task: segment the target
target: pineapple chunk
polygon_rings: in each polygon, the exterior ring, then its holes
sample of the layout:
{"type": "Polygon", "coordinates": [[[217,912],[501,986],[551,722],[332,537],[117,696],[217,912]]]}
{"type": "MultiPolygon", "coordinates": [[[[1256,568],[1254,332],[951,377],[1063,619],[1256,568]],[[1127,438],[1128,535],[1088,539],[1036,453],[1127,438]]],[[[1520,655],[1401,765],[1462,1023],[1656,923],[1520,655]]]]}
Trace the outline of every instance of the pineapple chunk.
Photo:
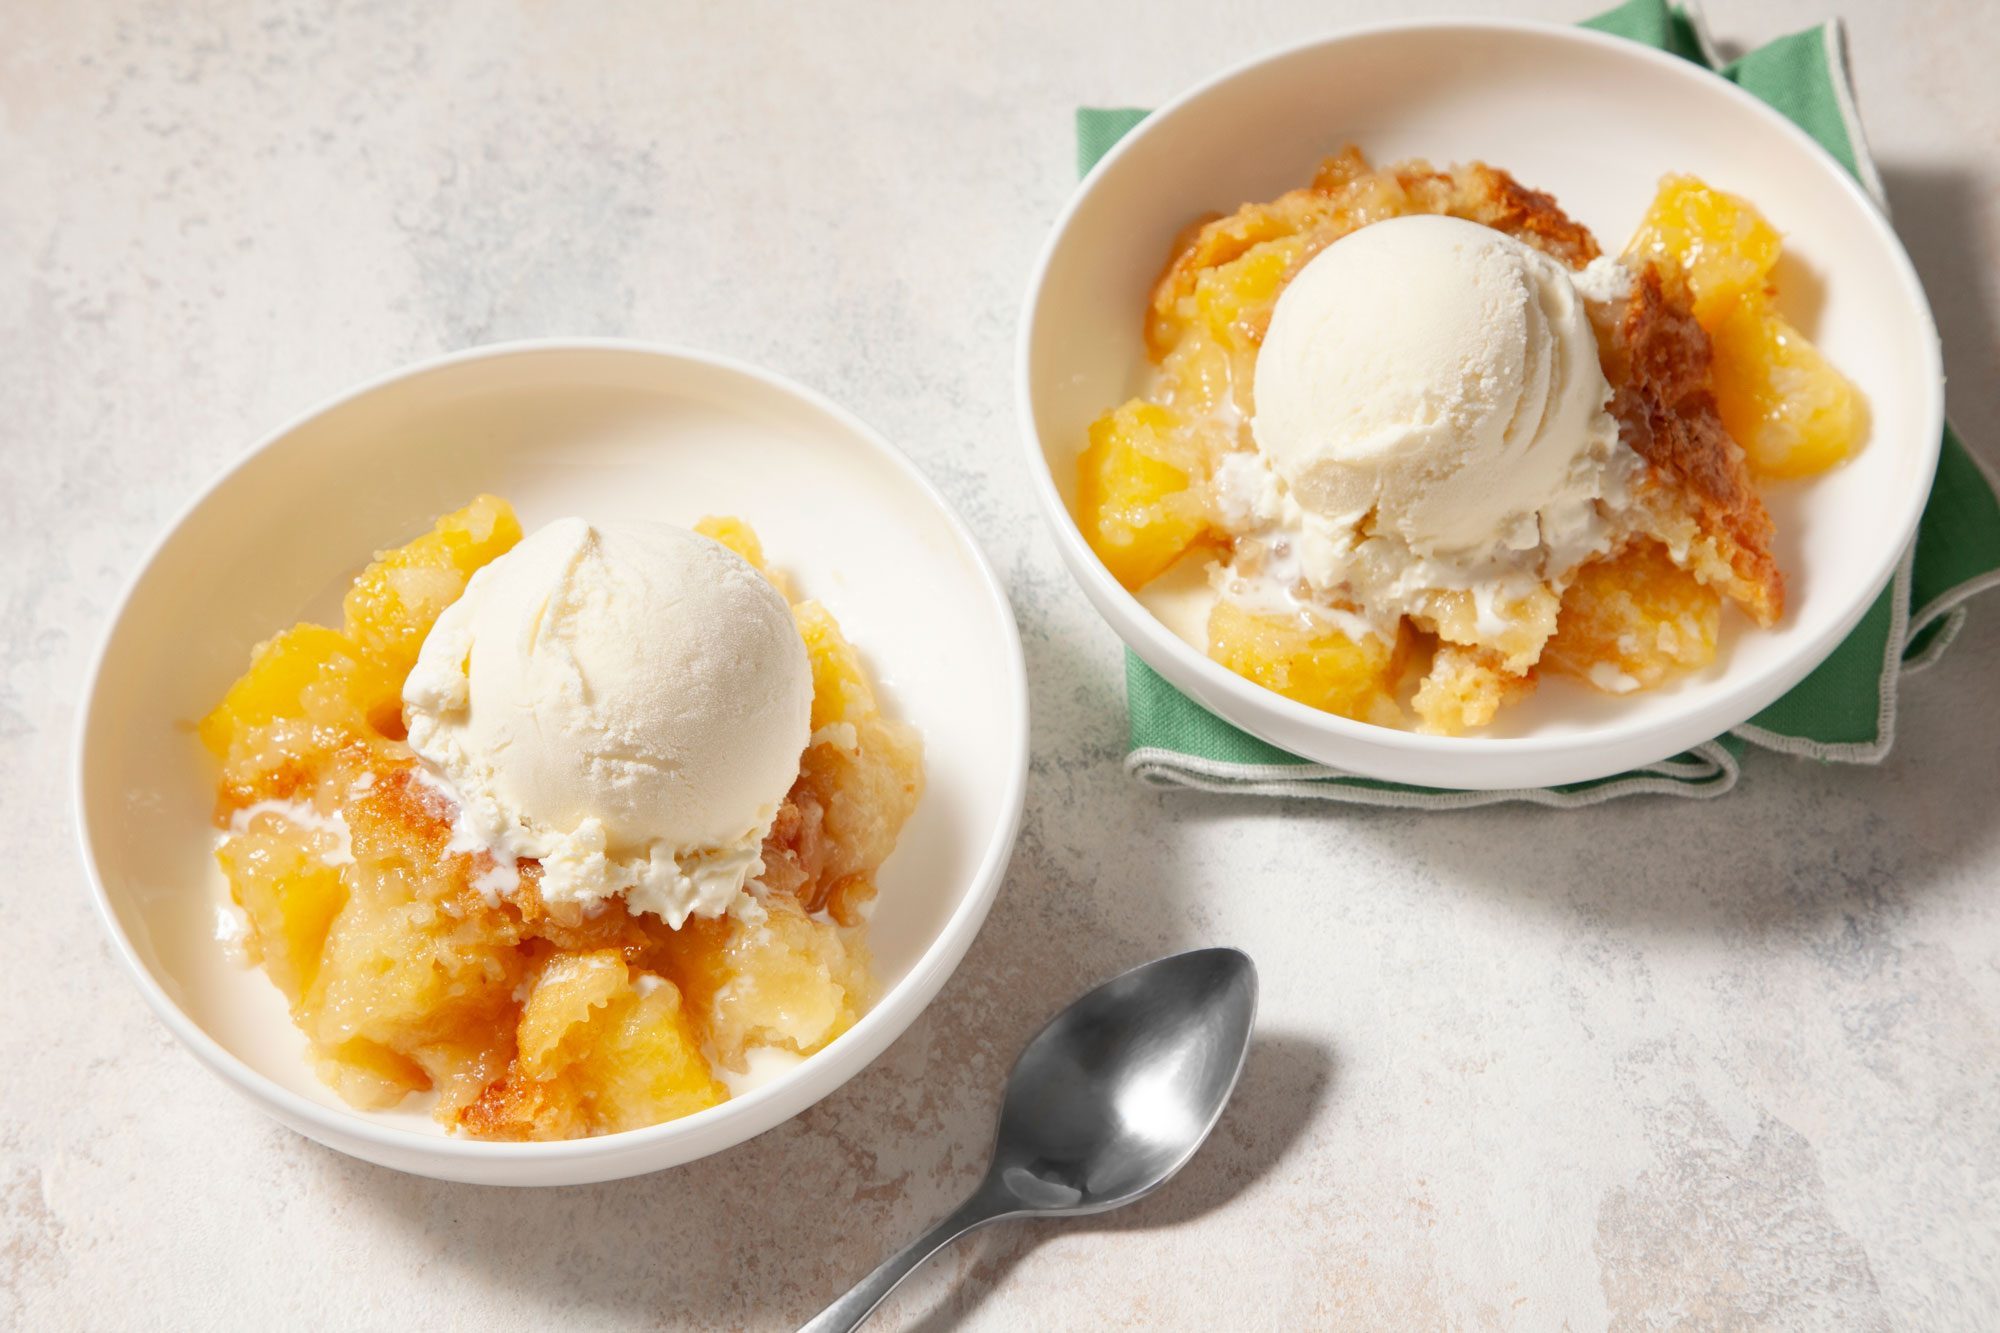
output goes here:
{"type": "Polygon", "coordinates": [[[1261,344],[1279,293],[1314,243],[1305,236],[1290,236],[1259,243],[1231,262],[1203,271],[1196,282],[1193,300],[1196,314],[1211,337],[1232,352],[1253,351],[1261,344]]]}
{"type": "Polygon", "coordinates": [[[1694,315],[1704,328],[1711,328],[1740,298],[1764,294],[1781,250],[1780,235],[1747,200],[1710,187],[1692,175],[1669,175],[1664,180],[1626,251],[1629,262],[1673,262],[1685,272],[1691,289],[1694,315]]]}
{"type": "Polygon", "coordinates": [[[701,1049],[699,1035],[677,989],[663,978],[642,973],[588,1021],[588,1045],[569,1075],[591,1110],[593,1132],[602,1133],[633,1129],[690,1114],[727,1099],[727,1090],[713,1075],[701,1049]]]}
{"type": "Polygon", "coordinates": [[[1163,571],[1209,531],[1204,504],[1191,484],[1196,461],[1176,446],[1177,415],[1167,409],[1138,399],[1102,416],[1089,430],[1090,443],[1079,460],[1078,512],[1086,539],[1110,572],[1128,588],[1137,589],[1163,571]]]}
{"type": "Polygon", "coordinates": [[[811,726],[814,732],[837,723],[856,721],[877,711],[877,701],[856,652],[829,611],[817,601],[804,601],[791,608],[806,649],[812,674],[811,726]]]}
{"type": "Polygon", "coordinates": [[[749,1047],[768,1044],[806,1055],[819,1050],[855,1023],[871,996],[868,957],[859,929],[814,919],[788,897],[773,894],[765,900],[766,921],[753,925],[734,917],[690,921],[675,944],[674,971],[690,1010],[700,1017],[719,1065],[742,1070],[749,1047]]]}
{"type": "Polygon", "coordinates": [[[525,1139],[557,1138],[634,1129],[688,1114],[724,1100],[728,1092],[714,1077],[701,1049],[699,1035],[676,987],[662,976],[631,972],[618,949],[555,956],[541,972],[522,1008],[517,1029],[517,1057],[504,1076],[490,1084],[460,1115],[460,1123],[482,1137],[525,1139]]]}
{"type": "Polygon", "coordinates": [[[1159,575],[1211,531],[1199,481],[1208,475],[1217,456],[1242,444],[1240,424],[1251,416],[1255,359],[1280,290],[1316,243],[1308,237],[1291,235],[1257,242],[1228,262],[1200,269],[1182,293],[1156,314],[1158,345],[1166,349],[1160,377],[1169,405],[1137,398],[1105,414],[1090,426],[1088,444],[1080,458],[1076,512],[1087,540],[1109,571],[1126,587],[1136,589],[1159,575]]]}
{"type": "Polygon", "coordinates": [[[788,583],[782,574],[768,565],[760,539],[748,523],[738,518],[726,516],[708,516],[695,523],[693,530],[727,547],[759,571],[790,601],[791,593],[788,583]]]}
{"type": "Polygon", "coordinates": [[[1720,623],[1721,595],[1675,564],[1659,543],[1645,541],[1614,557],[1585,566],[1564,594],[1557,631],[1543,652],[1542,666],[1581,679],[1607,693],[1625,693],[1658,685],[1672,670],[1704,667],[1716,654],[1720,623]]]}
{"type": "Polygon", "coordinates": [[[276,720],[299,717],[320,725],[357,729],[370,722],[385,700],[395,698],[399,709],[401,679],[362,657],[353,642],[337,630],[301,623],[256,646],[250,669],[231,686],[220,705],[199,723],[198,732],[206,746],[218,757],[227,757],[234,743],[276,720]]]}
{"type": "Polygon", "coordinates": [[[460,596],[473,573],[514,546],[522,536],[520,524],[505,500],[483,494],[463,508],[438,519],[433,530],[396,549],[378,553],[374,562],[357,578],[343,600],[346,634],[362,651],[401,677],[413,667],[422,643],[441,611],[460,596]]]}
{"type": "Polygon", "coordinates": [[[320,1077],[350,1104],[360,1109],[379,1110],[395,1107],[409,1092],[426,1090],[432,1085],[423,1068],[413,1060],[380,1043],[356,1037],[335,1046],[318,1048],[315,1066],[320,1077]]]}
{"type": "Polygon", "coordinates": [[[517,1025],[517,1058],[522,1071],[534,1078],[548,1078],[573,1061],[578,1040],[594,1009],[602,1008],[627,986],[627,967],[619,950],[607,949],[587,953],[561,954],[551,958],[540,974],[524,1006],[517,1025]]]}
{"type": "Polygon", "coordinates": [[[1406,653],[1402,632],[1393,643],[1370,634],[1356,641],[1333,626],[1317,622],[1308,627],[1292,620],[1256,614],[1225,600],[1216,602],[1209,619],[1209,655],[1227,668],[1286,697],[1333,714],[1393,726],[1401,717],[1392,695],[1406,653]]]}
{"type": "Polygon", "coordinates": [[[1726,429],[1743,446],[1753,469],[1770,477],[1795,477],[1819,473],[1849,457],[1866,432],[1866,406],[1858,390],[1761,296],[1742,300],[1712,328],[1716,407],[1726,429]]]}
{"type": "Polygon", "coordinates": [[[401,688],[418,648],[440,611],[460,594],[471,572],[513,545],[521,531],[505,502],[483,496],[464,509],[440,519],[432,532],[380,557],[356,581],[345,598],[345,631],[301,622],[255,648],[250,667],[197,728],[203,742],[224,764],[222,804],[239,806],[267,796],[289,796],[302,775],[324,765],[331,753],[352,740],[400,739],[403,734],[401,688]]]}
{"type": "Polygon", "coordinates": [[[440,519],[433,532],[379,558],[357,580],[345,598],[346,631],[301,622],[256,647],[250,667],[197,729],[204,743],[219,759],[255,744],[256,733],[276,722],[297,719],[318,727],[360,735],[401,736],[401,687],[422,640],[440,611],[459,595],[472,571],[509,548],[519,538],[520,527],[503,501],[483,496],[464,509],[440,519]]]}
{"type": "MultiPolygon", "coordinates": [[[[1178,339],[1162,365],[1162,380],[1173,387],[1170,402],[1196,417],[1230,406],[1243,421],[1254,415],[1253,391],[1256,359],[1281,290],[1319,244],[1309,237],[1293,235],[1258,243],[1232,261],[1200,271],[1190,296],[1180,303],[1181,311],[1200,336],[1178,339]]],[[[1234,441],[1223,441],[1219,447],[1233,447],[1234,441]]]]}
{"type": "Polygon", "coordinates": [[[694,526],[694,531],[729,548],[761,572],[766,569],[765,557],[760,539],[750,525],[741,519],[730,516],[711,516],[702,517],[694,526]]]}
{"type": "Polygon", "coordinates": [[[820,877],[828,895],[839,895],[834,914],[845,922],[852,918],[851,908],[873,896],[872,873],[892,852],[901,829],[914,810],[923,790],[921,739],[913,728],[874,713],[811,744],[802,758],[801,785],[813,792],[821,805],[824,836],[820,877]]]}
{"type": "Polygon", "coordinates": [[[1796,329],[1783,319],[1771,301],[1771,276],[1782,249],[1778,234],[1747,200],[1713,189],[1691,176],[1667,177],[1627,251],[1629,259],[1675,264],[1687,275],[1696,318],[1712,338],[1716,407],[1727,431],[1743,446],[1754,471],[1773,477],[1798,477],[1823,471],[1850,456],[1865,433],[1865,405],[1857,389],[1796,329]]]}
{"type": "Polygon", "coordinates": [[[1296,240],[1302,231],[1315,230],[1324,219],[1323,210],[1309,206],[1303,211],[1280,204],[1269,206],[1247,205],[1230,217],[1217,219],[1185,233],[1168,268],[1157,285],[1147,311],[1145,338],[1148,350],[1156,361],[1172,350],[1199,322],[1195,290],[1204,276],[1227,266],[1263,245],[1296,240]]]}
{"type": "Polygon", "coordinates": [[[216,854],[230,883],[232,896],[249,918],[252,939],[266,970],[296,1012],[320,970],[321,954],[331,924],[348,897],[338,869],[323,862],[297,830],[273,815],[261,815],[250,830],[226,840],[216,854]],[[279,827],[261,827],[268,819],[279,827]]]}

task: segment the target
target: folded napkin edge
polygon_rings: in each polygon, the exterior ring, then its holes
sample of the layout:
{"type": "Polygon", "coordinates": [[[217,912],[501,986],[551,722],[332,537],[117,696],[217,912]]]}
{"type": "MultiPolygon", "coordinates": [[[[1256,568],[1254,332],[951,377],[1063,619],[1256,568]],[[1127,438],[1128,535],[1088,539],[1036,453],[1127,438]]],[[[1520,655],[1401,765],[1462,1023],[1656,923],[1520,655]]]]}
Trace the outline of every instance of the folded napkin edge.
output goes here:
{"type": "Polygon", "coordinates": [[[1445,811],[1512,803],[1527,803],[1555,809],[1582,808],[1633,795],[1670,795],[1691,799],[1710,799],[1734,789],[1741,777],[1741,762],[1719,741],[1709,741],[1686,752],[1697,757],[1688,763],[1675,759],[1566,791],[1554,788],[1514,788],[1490,790],[1442,790],[1380,784],[1313,763],[1262,765],[1213,760],[1159,747],[1137,747],[1129,751],[1123,765],[1128,774],[1149,787],[1198,790],[1218,794],[1282,796],[1381,807],[1445,811]]]}

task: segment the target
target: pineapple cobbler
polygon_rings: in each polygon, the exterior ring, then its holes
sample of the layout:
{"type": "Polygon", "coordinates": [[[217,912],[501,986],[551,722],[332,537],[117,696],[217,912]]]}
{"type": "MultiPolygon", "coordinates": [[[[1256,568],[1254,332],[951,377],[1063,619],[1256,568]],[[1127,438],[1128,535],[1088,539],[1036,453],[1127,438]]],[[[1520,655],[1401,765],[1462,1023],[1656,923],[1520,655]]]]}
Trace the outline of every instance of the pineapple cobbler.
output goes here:
{"type": "Polygon", "coordinates": [[[250,951],[287,1000],[323,1080],[355,1107],[377,1110],[434,1090],[436,1119],[450,1130],[491,1139],[558,1139],[640,1128],[718,1104],[761,1069],[817,1052],[855,1022],[872,997],[864,920],[884,862],[923,788],[920,741],[912,728],[884,717],[855,651],[819,602],[793,599],[747,525],[713,517],[693,529],[561,519],[526,537],[505,502],[483,495],[404,547],[380,554],[346,593],[342,629],[300,623],[264,643],[199,733],[219,761],[220,858],[250,951]]]}
{"type": "Polygon", "coordinates": [[[1687,176],[1666,177],[1626,251],[1613,259],[1550,198],[1481,163],[1441,172],[1418,160],[1376,170],[1353,148],[1325,161],[1310,186],[1189,229],[1153,291],[1144,327],[1153,368],[1145,393],[1095,421],[1080,460],[1076,514],[1105,567],[1180,634],[1230,670],[1292,699],[1351,719],[1448,735],[1480,729],[1552,671],[1614,695],[1646,688],[1714,660],[1725,599],[1763,628],[1781,618],[1785,590],[1758,481],[1812,475],[1845,459],[1866,434],[1861,395],[1776,309],[1780,236],[1748,202],[1687,176]]]}

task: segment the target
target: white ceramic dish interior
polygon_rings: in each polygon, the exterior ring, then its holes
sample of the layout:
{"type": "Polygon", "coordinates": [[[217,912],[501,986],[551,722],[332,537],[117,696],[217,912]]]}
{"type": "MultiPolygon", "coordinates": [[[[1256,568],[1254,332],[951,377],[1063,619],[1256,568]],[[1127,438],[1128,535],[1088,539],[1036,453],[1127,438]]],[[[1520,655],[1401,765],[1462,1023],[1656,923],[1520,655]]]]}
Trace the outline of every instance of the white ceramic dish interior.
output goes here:
{"type": "Polygon", "coordinates": [[[1228,71],[1149,117],[1092,172],[1056,225],[1029,287],[1018,357],[1019,406],[1037,495],[1065,561],[1098,611],[1150,666],[1215,713],[1291,752],[1362,775],[1440,787],[1507,788],[1588,780],[1663,759],[1743,722],[1803,678],[1847,633],[1891,579],[1928,495],[1942,428],[1942,374],[1934,323],[1912,266],[1880,211],[1826,152],[1766,105],[1689,63],[1604,34],[1532,23],[1496,21],[1382,25],[1317,40],[1228,71]],[[1689,172],[1751,199],[1786,236],[1780,305],[1867,394],[1873,432],[1856,459],[1818,480],[1766,487],[1791,603],[1779,628],[1757,632],[1732,611],[1717,664],[1651,692],[1614,698],[1558,681],[1503,717],[1489,736],[1425,737],[1333,718],[1250,684],[1209,660],[1115,581],[1091,553],[1070,514],[1076,458],[1091,420],[1142,387],[1141,311],[1176,234],[1193,218],[1303,185],[1320,159],[1352,141],[1380,163],[1418,156],[1442,163],[1483,159],[1552,194],[1612,252],[1622,248],[1664,173],[1689,172]]]}
{"type": "Polygon", "coordinates": [[[562,1184],[614,1178],[677,1164],[738,1143],[801,1111],[871,1062],[933,998],[979,929],[1004,870],[1021,809],[1026,767],[1026,687],[1016,628],[1001,588],[967,531],[912,465],[863,424],[814,394],[747,366],[629,343],[551,343],[485,349],[405,371],[323,406],[264,441],[187,510],[147,560],[111,625],[81,717],[77,801],[85,865],[114,944],[163,1020],[201,1059],[274,1116],[315,1139],[373,1162],[437,1177],[496,1184],[562,1184]],[[418,1106],[374,1115],[351,1111],[313,1076],[279,993],[260,972],[230,961],[213,937],[216,907],[227,895],[213,859],[212,766],[188,729],[244,667],[252,644],[302,617],[337,621],[340,592],[373,550],[400,543],[482,490],[508,497],[529,529],[563,514],[690,523],[709,512],[745,517],[801,589],[829,605],[877,675],[889,706],[924,734],[928,789],[883,873],[870,937],[883,994],[871,1012],[822,1053],[716,1108],[650,1129],[558,1144],[484,1143],[446,1137],[418,1106]]]}

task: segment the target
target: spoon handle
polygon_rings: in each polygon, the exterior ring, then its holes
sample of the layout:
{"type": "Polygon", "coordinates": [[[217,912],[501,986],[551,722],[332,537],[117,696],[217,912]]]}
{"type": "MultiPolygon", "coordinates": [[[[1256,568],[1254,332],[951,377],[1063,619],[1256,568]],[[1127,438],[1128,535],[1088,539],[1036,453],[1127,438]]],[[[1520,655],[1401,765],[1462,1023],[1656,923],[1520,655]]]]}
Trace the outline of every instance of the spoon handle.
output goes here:
{"type": "Polygon", "coordinates": [[[845,1333],[859,1327],[902,1280],[938,1251],[970,1231],[1007,1216],[1010,1209],[996,1204],[983,1187],[932,1229],[889,1258],[800,1329],[800,1333],[845,1333]]]}

